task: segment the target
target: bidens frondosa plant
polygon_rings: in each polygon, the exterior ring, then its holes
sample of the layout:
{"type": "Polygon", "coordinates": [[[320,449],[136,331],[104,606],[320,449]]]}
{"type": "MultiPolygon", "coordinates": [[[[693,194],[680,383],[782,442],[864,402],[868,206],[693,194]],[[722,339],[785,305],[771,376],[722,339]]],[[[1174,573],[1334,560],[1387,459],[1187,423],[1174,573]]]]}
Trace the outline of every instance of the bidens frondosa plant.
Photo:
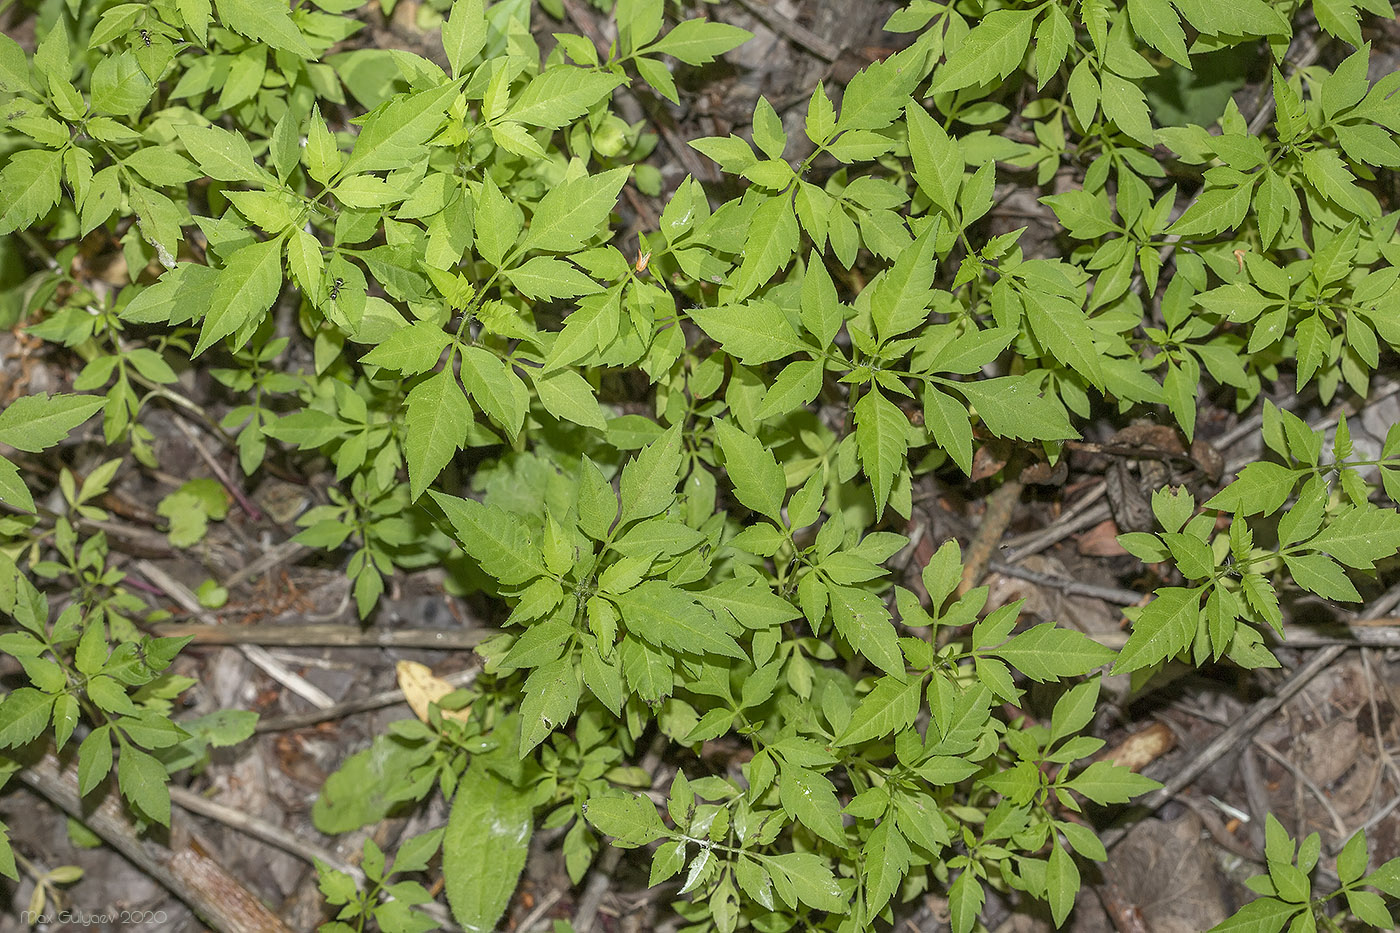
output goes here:
{"type": "MultiPolygon", "coordinates": [[[[644,849],[687,930],[868,930],[924,891],[947,897],[954,933],[972,931],[990,891],[1010,904],[1040,900],[1064,923],[1088,861],[1104,860],[1103,812],[1160,785],[1104,759],[1090,728],[1105,668],[1143,685],[1169,662],[1272,667],[1285,589],[1348,603],[1400,545],[1400,428],[1377,456],[1355,452],[1345,419],[1326,435],[1265,397],[1276,386],[1322,400],[1365,396],[1400,343],[1400,241],[1377,179],[1400,164],[1400,72],[1369,84],[1365,17],[1393,15],[1380,0],[1282,4],[1256,0],[914,0],[887,23],[905,47],[783,117],[760,98],[748,133],[692,142],[733,184],[681,181],[636,239],[620,219],[619,194],[659,195],[655,132],[613,112],[620,93],[679,100],[676,76],[738,47],[749,34],[705,17],[671,20],[661,0],[619,0],[610,48],[563,30],[542,55],[527,1],[462,0],[439,9],[444,57],[341,45],[360,29],[353,0],[155,0],[149,3],[43,3],[34,54],[1,36],[3,316],[82,364],[69,393],[21,396],[1,412],[0,610],[13,621],[0,641],[28,679],[0,702],[4,774],[24,768],[22,749],[74,744],[83,794],[115,782],[140,819],[169,823],[168,777],[251,733],[251,717],[172,720],[172,699],[191,682],[166,671],[184,641],[143,634],[147,605],[122,584],[95,503],[118,468],[156,469],[149,418],[170,403],[190,409],[184,374],[206,367],[229,401],[213,417],[250,477],[270,455],[328,464],[338,484],[299,520],[298,542],[345,557],[360,617],[370,617],[395,570],[443,565],[454,588],[485,591],[507,608],[476,683],[377,739],[328,780],[313,816],[324,832],[350,831],[439,792],[453,801],[447,827],[404,843],[392,865],[367,843],[367,887],[324,865],[322,890],[341,913],[323,929],[429,929],[426,887],[391,875],[424,871],[439,848],[448,904],[464,929],[491,930],[507,908],[536,826],[557,830],[575,882],[606,846],[644,849]],[[1021,626],[1019,602],[991,610],[951,540],[911,571],[906,527],[920,483],[965,483],[982,445],[1053,461],[1096,420],[1159,416],[1193,439],[1201,391],[1259,422],[1266,451],[1219,492],[1163,488],[1150,500],[1158,530],[1125,533],[1121,544],[1168,581],[1139,609],[1120,653],[1056,621],[1021,626]],[[1247,112],[1231,98],[1151,108],[1143,90],[1224,54],[1271,78],[1247,112]],[[109,463],[36,503],[43,479],[22,467],[99,412],[109,463]],[[1064,238],[1027,250],[983,222],[1008,185],[1042,185],[1064,238]],[[76,262],[92,237],[112,242],[126,271],[117,287],[82,274],[76,262]],[[726,737],[745,750],[725,769],[695,753],[726,737]],[[670,789],[645,796],[660,762],[670,789]],[[1319,43],[1339,66],[1308,65],[1319,43]]],[[[1347,922],[1310,888],[1320,846],[1270,825],[1263,895],[1220,929],[1303,930],[1347,922]]],[[[1400,863],[1369,873],[1361,834],[1336,861],[1347,911],[1359,922],[1389,928],[1400,863]]],[[[192,487],[168,511],[194,541],[228,508],[192,487]]]]}

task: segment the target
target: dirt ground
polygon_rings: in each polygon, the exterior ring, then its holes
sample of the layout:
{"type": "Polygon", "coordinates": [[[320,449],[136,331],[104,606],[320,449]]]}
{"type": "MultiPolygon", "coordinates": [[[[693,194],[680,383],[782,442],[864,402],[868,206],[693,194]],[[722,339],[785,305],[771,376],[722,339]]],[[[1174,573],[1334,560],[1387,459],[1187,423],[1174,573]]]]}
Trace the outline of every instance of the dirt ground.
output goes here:
{"type": "MultiPolygon", "coordinates": [[[[1264,813],[1271,812],[1294,834],[1321,833],[1325,864],[1350,834],[1365,826],[1375,861],[1400,855],[1400,619],[1390,615],[1361,627],[1366,644],[1333,651],[1335,609],[1303,601],[1288,608],[1296,636],[1280,652],[1282,671],[1190,671],[1138,700],[1112,679],[1094,730],[1122,755],[1137,755],[1147,776],[1182,785],[1132,822],[1098,876],[1089,875],[1069,927],[1078,933],[1186,933],[1210,928],[1251,896],[1241,882],[1262,869],[1264,813]],[[1209,744],[1253,712],[1263,721],[1202,770],[1209,744]],[[1277,697],[1298,685],[1294,673],[1321,656],[1327,663],[1284,703],[1277,697]]],[[[199,683],[181,698],[187,716],[232,708],[256,710],[263,718],[255,739],[216,754],[212,767],[181,779],[169,847],[200,851],[297,930],[311,930],[326,917],[310,856],[354,862],[364,835],[322,836],[311,826],[310,809],[327,774],[407,711],[395,691],[395,662],[417,660],[443,676],[474,670],[470,651],[370,645],[221,645],[196,641],[176,664],[199,683]]],[[[286,544],[299,511],[324,498],[331,476],[264,476],[241,482],[253,509],[239,506],[193,551],[171,549],[155,504],[188,477],[236,474],[236,456],[204,425],[165,408],[147,414],[163,473],[124,468],[102,506],[113,513],[106,529],[123,567],[155,606],[171,609],[178,620],[293,627],[336,622],[359,634],[343,569],[317,554],[286,544]],[[187,593],[211,575],[230,587],[230,602],[217,612],[192,611],[187,593]]],[[[1121,607],[1141,600],[1158,582],[1114,541],[1164,478],[1159,470],[1177,442],[1173,431],[1118,424],[1086,439],[1147,451],[1132,458],[1075,452],[1064,469],[1015,501],[1005,536],[995,542],[988,576],[995,603],[1027,597],[1027,621],[1055,619],[1113,643],[1125,636],[1121,607]]],[[[732,0],[706,6],[708,15],[750,29],[756,38],[686,89],[680,107],[637,96],[622,104],[665,128],[653,160],[670,189],[688,173],[715,180],[684,140],[743,132],[760,93],[788,118],[794,139],[814,81],[835,89],[861,67],[898,49],[900,37],[880,31],[894,0],[732,0]]],[[[83,880],[62,889],[63,905],[79,918],[125,908],[162,931],[205,929],[181,900],[141,869],[107,849],[76,846],[65,814],[13,782],[0,799],[0,814],[23,856],[41,870],[78,864],[83,880]]],[[[573,887],[564,873],[558,835],[542,831],[509,918],[509,930],[536,933],[565,918],[581,933],[667,930],[672,886],[649,892],[630,862],[573,887]]],[[[491,607],[445,594],[438,571],[395,578],[374,620],[373,632],[467,632],[491,623],[491,607]]],[[[989,506],[987,482],[947,489],[926,476],[917,490],[905,566],[912,578],[938,542],[950,537],[973,541],[989,506]]],[[[62,356],[19,333],[1,333],[0,404],[22,393],[62,390],[71,378],[62,356]]],[[[1212,466],[1249,461],[1259,432],[1208,401],[1203,405],[1195,482],[1213,489],[1212,466]]],[[[1056,223],[1030,178],[1009,173],[991,227],[1027,227],[1026,249],[1052,249],[1056,223]]],[[[1379,390],[1367,406],[1347,410],[1357,447],[1375,446],[1400,415],[1396,386],[1377,379],[1379,390]]],[[[358,41],[442,55],[416,26],[414,2],[401,0],[392,21],[380,17],[358,41]]],[[[538,18],[541,45],[562,27],[607,39],[608,20],[582,0],[565,0],[569,23],[538,18]]],[[[382,848],[446,821],[440,802],[406,819],[387,819],[371,832],[382,848]]],[[[983,917],[989,929],[1004,933],[1050,930],[1050,921],[993,898],[983,917]]],[[[947,929],[947,903],[930,896],[899,908],[899,926],[915,933],[947,929]]],[[[33,882],[0,884],[0,933],[18,930],[33,882]]],[[[106,458],[99,429],[90,427],[82,440],[61,450],[66,465],[80,474],[106,458]]],[[[1335,423],[1335,412],[1312,399],[1275,398],[1314,424],[1335,423]]],[[[1376,68],[1394,67],[1397,44],[1395,30],[1374,35],[1376,68]]],[[[217,418],[229,407],[204,384],[183,387],[217,418]]],[[[641,218],[659,213],[661,202],[639,203],[634,191],[623,206],[641,218]]],[[[1365,595],[1373,601],[1400,577],[1392,568],[1365,595]]],[[[1257,86],[1236,91],[1242,111],[1257,106],[1257,86]]],[[[978,465],[988,476],[1001,466],[988,448],[978,465]]],[[[5,27],[22,39],[28,25],[16,19],[5,27]]]]}

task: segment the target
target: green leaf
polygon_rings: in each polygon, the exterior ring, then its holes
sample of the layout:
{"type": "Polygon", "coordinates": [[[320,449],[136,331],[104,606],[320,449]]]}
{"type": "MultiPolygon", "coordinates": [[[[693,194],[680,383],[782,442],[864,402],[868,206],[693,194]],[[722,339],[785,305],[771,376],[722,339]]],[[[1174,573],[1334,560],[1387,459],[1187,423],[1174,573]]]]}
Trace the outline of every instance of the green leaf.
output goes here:
{"type": "Polygon", "coordinates": [[[784,195],[767,199],[755,210],[747,231],[743,249],[743,259],[737,272],[731,280],[732,289],[724,299],[731,302],[742,301],[763,285],[792,258],[799,242],[798,226],[792,200],[784,195]]]}
{"type": "Polygon", "coordinates": [[[522,688],[523,694],[520,710],[521,718],[519,752],[524,757],[557,728],[567,722],[576,711],[580,695],[579,673],[572,657],[564,657],[542,665],[531,674],[522,688]]]}
{"type": "Polygon", "coordinates": [[[1059,844],[1055,844],[1049,858],[1045,876],[1047,900],[1051,908],[1053,920],[1057,927],[1062,926],[1073,906],[1080,887],[1080,874],[1071,856],[1059,844]]]}
{"type": "Polygon", "coordinates": [[[569,65],[557,65],[546,70],[531,80],[515,102],[506,112],[502,118],[538,127],[556,129],[570,124],[608,96],[616,87],[623,83],[623,77],[609,73],[593,71],[569,65]]]}
{"type": "Polygon", "coordinates": [[[267,313],[277,298],[283,283],[281,262],[282,240],[276,239],[248,244],[235,251],[221,272],[193,354],[197,356],[221,339],[240,330],[267,313]]]}
{"type": "Polygon", "coordinates": [[[613,598],[629,630],[655,646],[697,655],[714,654],[742,660],[748,657],[734,639],[723,619],[716,617],[694,600],[693,595],[660,580],[649,580],[613,598]]]}
{"type": "Polygon", "coordinates": [[[18,467],[5,457],[0,456],[0,502],[6,505],[24,512],[32,513],[36,510],[32,495],[21,477],[18,467]]]}
{"type": "Polygon", "coordinates": [[[941,224],[935,217],[911,245],[902,251],[892,268],[882,275],[876,284],[871,303],[871,314],[879,337],[883,342],[907,332],[927,320],[927,306],[932,297],[930,291],[934,275],[936,257],[935,246],[941,224]]]}
{"type": "Polygon", "coordinates": [[[1227,919],[1211,928],[1207,933],[1278,933],[1293,915],[1306,908],[1302,905],[1288,903],[1273,897],[1262,897],[1246,904],[1227,919]]]}
{"type": "Polygon", "coordinates": [[[1064,193],[1040,198],[1040,202],[1051,207],[1062,225],[1075,239],[1086,240],[1095,239],[1117,229],[1117,224],[1113,221],[1106,195],[1102,192],[1092,193],[1079,188],[1064,193]]]}
{"type": "Polygon", "coordinates": [[[483,0],[454,0],[450,15],[442,26],[442,38],[445,51],[455,77],[461,77],[467,65],[474,59],[484,46],[487,38],[487,22],[485,17],[483,0]]]}
{"type": "Polygon", "coordinates": [[[1188,647],[1197,630],[1200,613],[1200,597],[1205,588],[1165,587],[1157,590],[1156,598],[1143,609],[1134,624],[1132,632],[1112,670],[1113,674],[1136,670],[1149,666],[1174,655],[1188,647]]]}
{"type": "Polygon", "coordinates": [[[1065,786],[1102,805],[1125,803],[1138,796],[1158,789],[1162,786],[1159,782],[1136,773],[1127,768],[1109,761],[1099,761],[1091,764],[1082,772],[1067,782],[1065,786]]]}
{"type": "Polygon", "coordinates": [[[0,412],[0,443],[26,452],[37,453],[59,443],[103,406],[105,400],[102,396],[80,395],[57,395],[50,397],[44,391],[36,394],[21,396],[0,412]]]}
{"type": "Polygon", "coordinates": [[[830,780],[815,771],[785,762],[780,769],[779,792],[781,805],[790,818],[799,822],[823,838],[839,846],[845,846],[846,835],[842,822],[840,805],[835,794],[835,787],[830,780]]]}
{"type": "Polygon", "coordinates": [[[725,305],[715,308],[690,310],[690,317],[707,335],[721,344],[725,351],[747,365],[756,365],[812,349],[801,339],[790,321],[778,306],[768,299],[760,298],[741,304],[725,305]]]}
{"type": "Polygon", "coordinates": [[[1134,33],[1178,64],[1187,69],[1191,67],[1183,32],[1176,11],[1164,0],[1129,0],[1127,5],[1134,33]]]}
{"type": "Polygon", "coordinates": [[[660,437],[645,447],[640,454],[624,466],[620,485],[622,506],[621,524],[624,524],[662,512],[674,502],[681,464],[681,441],[680,428],[674,425],[660,437]]]}
{"type": "Polygon", "coordinates": [[[531,375],[540,403],[549,413],[557,418],[601,431],[606,431],[606,419],[589,383],[577,372],[565,369],[557,370],[547,375],[540,375],[532,369],[526,371],[531,375]]]}
{"type": "Polygon", "coordinates": [[[424,145],[438,130],[447,119],[447,108],[460,89],[456,81],[442,86],[392,98],[366,116],[354,146],[341,171],[346,175],[385,170],[393,170],[417,162],[425,155],[424,145]]]}
{"type": "Polygon", "coordinates": [[[849,586],[830,585],[828,589],[830,593],[832,617],[837,630],[847,641],[880,670],[897,678],[905,676],[905,665],[903,655],[898,646],[898,636],[888,612],[878,597],[869,591],[849,586]]]}
{"type": "Polygon", "coordinates": [[[388,368],[409,376],[421,374],[436,366],[443,352],[452,341],[452,337],[432,322],[419,320],[406,327],[397,329],[386,339],[362,358],[361,363],[388,368]]]}
{"type": "Polygon", "coordinates": [[[937,94],[950,92],[974,85],[986,84],[1003,80],[1019,67],[1030,42],[1033,23],[1040,12],[1036,10],[996,10],[982,18],[942,66],[935,70],[930,93],[937,94]]]}
{"type": "Polygon", "coordinates": [[[785,475],[771,451],[756,437],[739,429],[723,419],[715,419],[714,425],[719,442],[725,456],[725,466],[737,497],[743,505],[777,521],[781,521],[781,512],[786,490],[785,475]]]}
{"type": "Polygon", "coordinates": [[[1334,149],[1311,149],[1303,152],[1301,157],[1304,176],[1309,185],[1334,204],[1360,218],[1371,219],[1380,215],[1379,205],[1373,195],[1357,186],[1355,176],[1344,164],[1339,154],[1334,149]]]}
{"type": "Polygon", "coordinates": [[[608,217],[628,176],[628,169],[624,167],[593,175],[580,177],[551,188],[538,205],[521,247],[564,252],[577,251],[606,225],[608,217]]]}
{"type": "Polygon", "coordinates": [[[827,860],[813,852],[791,852],[764,857],[764,862],[774,877],[775,890],[779,888],[778,881],[780,875],[800,902],[816,909],[838,914],[846,913],[851,905],[837,882],[827,860]]]}
{"type": "Polygon", "coordinates": [[[990,651],[1006,661],[1019,672],[1035,681],[1042,682],[1083,675],[1114,660],[1116,653],[1080,632],[1056,626],[1053,622],[1042,623],[1014,636],[1004,644],[990,651]]]}
{"type": "Polygon", "coordinates": [[[1289,497],[1298,478],[1297,474],[1287,467],[1268,461],[1259,461],[1250,464],[1240,471],[1236,479],[1204,504],[1206,508],[1220,509],[1245,516],[1259,514],[1271,514],[1279,510],[1289,497]]]}
{"type": "Polygon", "coordinates": [[[266,181],[266,175],[255,163],[251,148],[243,135],[215,126],[197,126],[184,124],[175,126],[176,132],[187,151],[206,175],[215,180],[260,183],[266,181]]]}
{"type": "Polygon", "coordinates": [[[964,870],[953,882],[949,889],[949,903],[952,933],[970,933],[984,902],[985,894],[983,887],[970,868],[964,870]]]}
{"type": "Polygon", "coordinates": [[[515,788],[489,771],[482,759],[475,759],[459,780],[443,840],[443,872],[447,897],[455,920],[468,933],[492,933],[508,907],[526,861],[533,828],[531,793],[515,788]]]}
{"type": "Polygon", "coordinates": [[[30,687],[18,687],[10,692],[0,703],[0,748],[8,748],[26,744],[39,736],[48,725],[55,697],[30,687]]]}
{"type": "Polygon", "coordinates": [[[624,848],[636,848],[672,835],[662,821],[654,804],[645,797],[631,793],[619,792],[591,796],[583,806],[584,816],[598,831],[613,838],[616,844],[624,848]]]}
{"type": "Polygon", "coordinates": [[[952,140],[943,128],[923,107],[911,104],[907,109],[910,154],[914,165],[914,177],[920,189],[949,217],[954,217],[958,192],[964,176],[964,161],[956,141],[952,140]]]}
{"type": "Polygon", "coordinates": [[[603,287],[574,266],[561,260],[537,255],[517,268],[506,272],[507,278],[527,297],[532,299],[576,297],[601,292],[603,287]]]}
{"type": "Polygon", "coordinates": [[[432,499],[442,509],[452,526],[457,540],[468,554],[477,560],[483,571],[500,583],[514,588],[546,573],[540,552],[524,527],[513,514],[499,507],[456,497],[435,490],[430,492],[432,499]]]}
{"type": "Polygon", "coordinates": [[[919,710],[923,684],[923,678],[910,678],[906,681],[896,677],[886,676],[877,681],[875,687],[861,702],[834,744],[838,746],[848,746],[876,740],[901,733],[912,725],[919,710]]]}
{"type": "Polygon", "coordinates": [[[998,436],[1026,440],[1062,440],[1076,438],[1078,434],[1069,423],[1065,410],[1056,399],[1041,394],[1034,373],[1021,376],[998,377],[974,382],[944,383],[965,396],[990,431],[998,436]]]}
{"type": "Polygon", "coordinates": [[[529,401],[529,393],[510,365],[482,347],[468,346],[460,349],[462,384],[473,399],[493,421],[505,429],[513,440],[521,430],[529,401]]]}
{"type": "Polygon", "coordinates": [[[681,22],[651,47],[649,51],[668,54],[688,64],[699,65],[712,61],[717,57],[739,46],[753,37],[752,33],[729,24],[701,19],[689,19],[681,22]]]}
{"type": "Polygon", "coordinates": [[[464,445],[475,416],[454,374],[447,369],[433,374],[408,392],[403,446],[410,482],[410,497],[416,500],[446,466],[460,447],[464,445]]]}
{"type": "Polygon", "coordinates": [[[873,387],[856,404],[853,411],[856,430],[856,441],[861,463],[872,484],[875,503],[877,521],[882,515],[896,477],[908,470],[907,457],[910,439],[910,424],[904,412],[873,387]]]}
{"type": "Polygon", "coordinates": [[[1308,542],[1309,546],[1330,555],[1349,567],[1368,570],[1373,569],[1375,561],[1392,556],[1400,549],[1400,514],[1393,510],[1366,506],[1349,508],[1344,512],[1328,521],[1322,531],[1308,542]]]}
{"type": "Polygon", "coordinates": [[[964,474],[970,476],[972,471],[972,430],[970,416],[965,406],[950,396],[940,391],[931,384],[927,384],[924,393],[924,408],[925,422],[938,446],[949,454],[964,474]]]}
{"type": "Polygon", "coordinates": [[[0,172],[0,235],[5,235],[30,226],[46,214],[59,201],[62,170],[62,155],[58,152],[34,149],[29,149],[8,154],[6,165],[0,172]]]}
{"type": "Polygon", "coordinates": [[[286,0],[215,0],[220,20],[231,29],[251,39],[292,53],[302,58],[313,58],[315,53],[291,18],[286,0]]]}
{"type": "Polygon", "coordinates": [[[118,761],[118,782],[121,793],[143,816],[164,826],[169,826],[170,816],[170,795],[167,787],[168,775],[165,767],[158,759],[128,743],[123,745],[118,761]]]}

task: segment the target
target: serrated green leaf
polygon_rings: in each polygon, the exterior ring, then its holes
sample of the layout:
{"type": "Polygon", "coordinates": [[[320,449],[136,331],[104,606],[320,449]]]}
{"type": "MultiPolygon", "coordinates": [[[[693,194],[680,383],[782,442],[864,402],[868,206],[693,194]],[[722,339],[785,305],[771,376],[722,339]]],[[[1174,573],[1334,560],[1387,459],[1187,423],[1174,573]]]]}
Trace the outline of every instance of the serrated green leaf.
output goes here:
{"type": "Polygon", "coordinates": [[[186,150],[208,177],[223,181],[242,181],[260,183],[267,178],[255,163],[251,148],[244,136],[216,126],[197,126],[185,124],[176,126],[175,130],[186,150]]]}
{"type": "Polygon", "coordinates": [[[533,828],[533,810],[530,793],[514,787],[488,770],[483,760],[475,760],[459,780],[443,840],[443,872],[447,897],[455,920],[469,933],[492,933],[514,895],[515,888],[526,861],[533,828]]]}
{"type": "Polygon", "coordinates": [[[595,175],[584,176],[551,188],[537,206],[521,247],[558,251],[577,251],[603,227],[629,174],[626,167],[611,170],[595,175]]]}
{"type": "Polygon", "coordinates": [[[546,573],[540,552],[521,523],[510,513],[499,507],[449,495],[435,491],[430,492],[431,497],[444,512],[452,526],[457,540],[466,552],[476,560],[487,574],[497,581],[508,586],[518,586],[546,573]]]}
{"type": "Polygon", "coordinates": [[[856,430],[856,441],[862,467],[870,478],[875,501],[877,521],[882,515],[896,477],[908,469],[907,458],[910,440],[910,424],[904,412],[873,387],[856,404],[853,411],[856,430]]]}
{"type": "Polygon", "coordinates": [[[947,387],[954,389],[965,396],[989,430],[1000,437],[1011,437],[1027,440],[1060,440],[1076,438],[1078,434],[1070,424],[1064,409],[1057,400],[1042,394],[1036,383],[1036,376],[1029,375],[999,377],[974,382],[946,383],[947,387]]]}
{"type": "Polygon", "coordinates": [[[313,58],[315,53],[291,18],[288,5],[284,0],[215,0],[220,20],[231,29],[251,39],[292,53],[303,58],[313,58]]]}
{"type": "Polygon", "coordinates": [[[668,54],[688,64],[695,65],[704,64],[744,43],[753,37],[749,31],[728,24],[700,19],[689,19],[679,23],[663,37],[650,47],[649,51],[668,54]]]}
{"type": "Polygon", "coordinates": [[[996,10],[983,17],[941,67],[936,69],[930,91],[935,94],[951,92],[970,86],[1004,80],[1018,68],[1027,50],[1038,10],[996,10]]]}
{"type": "Polygon", "coordinates": [[[1196,632],[1201,611],[1200,598],[1204,588],[1166,587],[1158,589],[1156,598],[1141,611],[1112,671],[1116,673],[1141,669],[1173,656],[1188,647],[1196,632]]]}
{"type": "Polygon", "coordinates": [[[785,476],[771,451],[756,437],[741,430],[722,419],[715,419],[714,424],[718,441],[725,455],[725,466],[736,496],[743,505],[777,521],[781,521],[781,513],[786,490],[785,476]]]}
{"type": "Polygon", "coordinates": [[[650,580],[613,598],[629,630],[655,646],[698,655],[713,654],[739,659],[748,657],[735,641],[726,624],[695,601],[692,595],[661,580],[650,580]]]}
{"type": "Polygon", "coordinates": [[[404,456],[409,472],[410,497],[416,500],[438,476],[466,440],[474,418],[471,408],[452,371],[439,371],[414,387],[408,392],[405,421],[404,456]]]}
{"type": "Polygon", "coordinates": [[[1083,675],[1114,660],[1116,653],[1080,632],[1056,626],[1053,622],[1039,624],[1014,636],[1004,644],[990,651],[1006,661],[1019,672],[1035,681],[1042,682],[1083,675]]]}
{"type": "Polygon", "coordinates": [[[587,112],[623,82],[623,78],[614,74],[589,70],[569,65],[557,65],[546,70],[531,80],[511,107],[505,112],[503,119],[550,129],[566,126],[587,112]]]}
{"type": "Polygon", "coordinates": [[[103,406],[105,400],[102,396],[79,395],[57,395],[50,397],[44,391],[36,394],[21,396],[0,412],[0,443],[27,452],[38,453],[59,443],[103,406]]]}
{"type": "Polygon", "coordinates": [[[246,245],[235,251],[221,272],[193,354],[197,356],[221,339],[242,329],[268,312],[280,292],[283,281],[281,262],[282,240],[276,239],[246,245]]]}

